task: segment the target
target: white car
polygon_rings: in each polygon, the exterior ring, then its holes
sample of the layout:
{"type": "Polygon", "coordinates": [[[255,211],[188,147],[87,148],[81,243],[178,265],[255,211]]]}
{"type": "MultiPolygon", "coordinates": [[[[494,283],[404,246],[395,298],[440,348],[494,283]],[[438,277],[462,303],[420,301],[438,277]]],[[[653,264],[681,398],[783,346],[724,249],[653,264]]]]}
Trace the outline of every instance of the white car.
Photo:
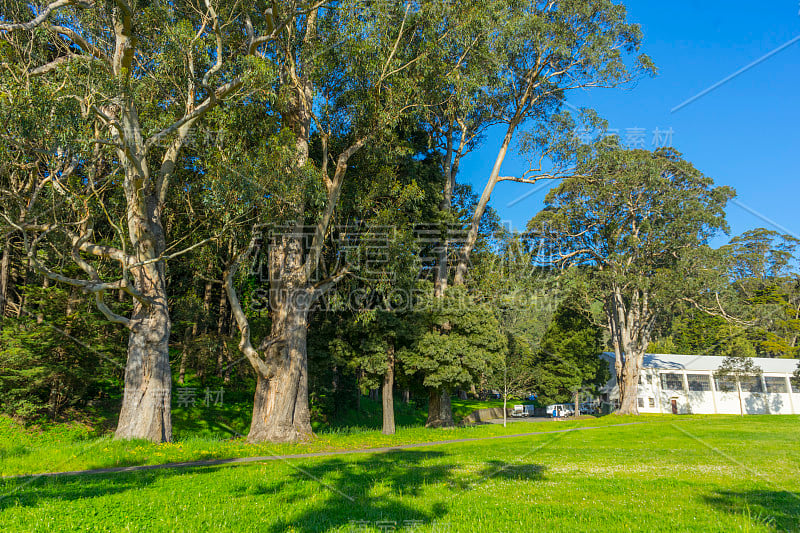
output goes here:
{"type": "Polygon", "coordinates": [[[567,404],[555,404],[547,406],[547,411],[548,415],[554,418],[561,418],[574,415],[574,409],[567,404]]]}

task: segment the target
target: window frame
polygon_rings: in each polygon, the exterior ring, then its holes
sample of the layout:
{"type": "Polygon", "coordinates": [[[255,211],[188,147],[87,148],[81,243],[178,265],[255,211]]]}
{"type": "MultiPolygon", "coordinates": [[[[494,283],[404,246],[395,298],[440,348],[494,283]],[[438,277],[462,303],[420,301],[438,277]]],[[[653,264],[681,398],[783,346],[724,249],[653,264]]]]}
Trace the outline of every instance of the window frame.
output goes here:
{"type": "Polygon", "coordinates": [[[686,374],[688,389],[689,392],[712,392],[711,376],[707,374],[686,374]],[[706,388],[696,389],[692,387],[693,379],[694,377],[696,383],[704,380],[706,388]]]}
{"type": "Polygon", "coordinates": [[[686,392],[684,385],[683,375],[679,373],[667,372],[660,373],[661,386],[662,390],[686,392]],[[680,382],[680,388],[674,388],[667,385],[668,381],[668,376],[673,376],[677,378],[680,382]]]}
{"type": "Polygon", "coordinates": [[[760,375],[755,375],[753,376],[745,376],[743,380],[741,379],[739,380],[740,386],[742,392],[753,393],[764,393],[763,383],[760,375]],[[749,386],[747,385],[751,383],[756,385],[756,387],[749,386]]]}
{"type": "Polygon", "coordinates": [[[788,393],[788,390],[785,376],[764,376],[763,378],[766,392],[774,394],[784,394],[788,393]],[[781,390],[777,391],[771,390],[770,382],[776,382],[780,383],[781,390]]]}
{"type": "Polygon", "coordinates": [[[734,378],[721,378],[714,376],[714,385],[717,392],[726,393],[735,393],[738,391],[737,386],[737,380],[734,378]],[[730,390],[720,385],[723,382],[731,385],[730,390]]]}

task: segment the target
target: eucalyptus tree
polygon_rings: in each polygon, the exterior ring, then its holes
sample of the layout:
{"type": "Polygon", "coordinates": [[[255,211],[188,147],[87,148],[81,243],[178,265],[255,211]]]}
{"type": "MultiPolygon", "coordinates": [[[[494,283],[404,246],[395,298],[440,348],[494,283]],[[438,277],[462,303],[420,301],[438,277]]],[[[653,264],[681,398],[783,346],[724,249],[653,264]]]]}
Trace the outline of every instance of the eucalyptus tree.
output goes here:
{"type": "Polygon", "coordinates": [[[15,120],[5,122],[4,140],[42,161],[30,171],[31,186],[21,194],[8,188],[4,191],[22,210],[3,209],[4,221],[22,236],[31,265],[52,280],[75,286],[94,296],[96,305],[109,321],[127,328],[129,336],[124,395],[116,437],[171,440],[171,381],[168,352],[170,321],[165,274],[166,262],[202,244],[181,233],[170,246],[163,221],[176,189],[174,177],[184,148],[194,129],[220,103],[241,93],[249,79],[263,73],[263,48],[283,34],[294,17],[306,12],[305,4],[291,4],[278,15],[264,2],[225,3],[214,0],[163,2],[58,0],[37,9],[29,2],[5,1],[0,29],[4,53],[13,57],[2,65],[3,106],[18,110],[28,96],[34,100],[41,121],[58,121],[53,138],[35,137],[36,128],[15,120]],[[46,264],[38,250],[47,244],[62,251],[61,257],[81,267],[82,278],[64,275],[59,264],[46,264]],[[126,316],[117,313],[105,301],[106,292],[123,290],[133,302],[133,311],[126,316]]]}
{"type": "MultiPolygon", "coordinates": [[[[625,22],[625,8],[606,0],[549,2],[509,0],[495,0],[486,3],[452,6],[452,16],[468,22],[457,34],[445,39],[429,71],[438,100],[425,114],[432,143],[441,153],[444,180],[439,219],[444,223],[436,266],[434,290],[437,297],[442,297],[450,280],[457,285],[464,285],[471,255],[479,239],[481,224],[494,188],[501,180],[532,184],[545,179],[556,179],[570,174],[578,141],[574,135],[575,121],[561,110],[568,90],[595,87],[613,87],[634,79],[643,71],[654,71],[650,59],[642,54],[631,67],[625,65],[625,55],[638,51],[641,39],[639,27],[625,22]],[[452,202],[460,163],[467,154],[479,146],[485,134],[494,126],[506,129],[491,172],[466,222],[466,234],[455,243],[448,238],[448,226],[459,222],[452,212],[452,202]],[[525,135],[520,148],[530,156],[530,169],[520,176],[501,176],[500,171],[509,148],[519,129],[529,125],[533,131],[525,135]],[[451,272],[451,254],[456,265],[451,272]]],[[[592,113],[581,113],[581,120],[590,127],[600,123],[592,113]]],[[[448,391],[431,391],[431,402],[436,394],[447,395],[448,391]]]]}
{"type": "Polygon", "coordinates": [[[748,315],[752,322],[748,330],[749,336],[759,347],[759,351],[769,356],[791,357],[797,354],[800,335],[800,275],[797,269],[796,250],[800,239],[762,228],[756,228],[733,238],[725,248],[728,255],[732,287],[741,303],[742,315],[748,315]]]}
{"type": "Polygon", "coordinates": [[[708,240],[720,230],[726,230],[724,207],[735,192],[727,186],[714,187],[712,181],[670,148],[655,151],[615,149],[612,144],[601,147],[596,155],[580,164],[581,172],[592,175],[591,179],[569,178],[548,194],[545,209],[531,220],[528,227],[532,235],[548,243],[549,261],[589,280],[584,294],[588,305],[596,301],[602,302],[604,317],[603,324],[609,333],[616,358],[615,369],[619,385],[621,414],[638,414],[636,398],[643,358],[658,315],[686,301],[702,305],[704,295],[712,306],[717,302],[714,285],[707,284],[709,273],[719,277],[720,256],[708,247],[708,240]]]}
{"type": "Polygon", "coordinates": [[[433,53],[442,37],[436,32],[445,23],[437,13],[436,3],[409,3],[344,1],[318,6],[286,27],[268,53],[278,75],[271,110],[277,117],[280,160],[268,166],[280,177],[274,186],[291,189],[283,199],[268,188],[267,202],[272,229],[252,239],[226,274],[226,287],[241,334],[240,348],[258,375],[249,441],[289,441],[310,437],[307,352],[308,314],[315,302],[349,273],[346,263],[328,271],[324,259],[352,157],[366,147],[384,146],[397,122],[425,103],[418,88],[427,55],[433,53]],[[265,252],[268,269],[270,332],[254,347],[248,317],[239,300],[234,282],[239,265],[254,259],[258,248],[265,252]],[[318,142],[318,154],[310,151],[314,142],[318,142]]]}
{"type": "MultiPolygon", "coordinates": [[[[489,106],[485,114],[489,122],[500,125],[505,129],[492,169],[472,214],[465,241],[459,250],[454,275],[454,284],[463,284],[468,270],[470,255],[478,238],[480,223],[496,184],[503,181],[531,184],[572,175],[577,141],[571,130],[572,121],[561,113],[568,91],[601,87],[614,87],[633,81],[643,74],[654,73],[655,69],[649,57],[641,53],[626,65],[626,61],[640,49],[642,34],[638,25],[627,22],[625,6],[606,0],[524,1],[516,0],[500,0],[488,3],[489,23],[493,31],[487,33],[482,67],[495,74],[486,87],[489,106]],[[515,135],[526,126],[533,128],[522,144],[523,151],[528,153],[531,163],[529,170],[519,176],[501,176],[501,168],[515,135]]],[[[590,126],[597,122],[590,114],[586,118],[590,126]]]]}
{"type": "MultiPolygon", "coordinates": [[[[493,10],[488,3],[464,4],[441,2],[439,7],[452,24],[435,53],[426,58],[426,72],[421,84],[427,93],[426,100],[430,103],[418,114],[428,136],[430,148],[437,154],[443,179],[437,192],[439,199],[436,215],[427,221],[427,231],[435,235],[434,253],[435,257],[432,266],[434,298],[442,298],[448,288],[451,256],[458,247],[458,237],[465,222],[457,213],[458,189],[456,179],[462,159],[480,145],[481,135],[494,121],[492,110],[503,106],[503,102],[489,94],[488,88],[495,75],[489,66],[487,45],[490,33],[495,30],[492,18],[493,10]]],[[[449,405],[449,390],[429,389],[429,405],[449,405]]],[[[430,408],[427,424],[440,425],[441,421],[437,421],[439,410],[430,408]]],[[[452,420],[450,413],[445,413],[445,420],[452,420]]],[[[446,323],[441,326],[445,332],[449,328],[446,323]]]]}

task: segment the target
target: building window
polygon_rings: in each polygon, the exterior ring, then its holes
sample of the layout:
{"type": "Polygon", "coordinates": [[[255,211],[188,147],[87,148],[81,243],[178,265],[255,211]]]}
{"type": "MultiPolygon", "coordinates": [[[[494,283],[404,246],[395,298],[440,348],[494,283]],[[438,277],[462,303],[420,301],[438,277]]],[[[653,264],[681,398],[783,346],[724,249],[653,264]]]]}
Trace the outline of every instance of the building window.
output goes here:
{"type": "Polygon", "coordinates": [[[791,388],[793,393],[800,393],[800,380],[795,380],[794,378],[790,377],[791,388]]]}
{"type": "Polygon", "coordinates": [[[671,390],[680,391],[684,390],[682,377],[680,374],[670,373],[662,373],[661,376],[661,381],[662,389],[667,390],[671,390]]]}
{"type": "Polygon", "coordinates": [[[709,375],[701,374],[687,374],[687,378],[689,391],[711,391],[710,377],[709,375]]]}
{"type": "Polygon", "coordinates": [[[737,392],[736,380],[732,378],[715,378],[715,384],[717,391],[724,392],[737,392]]]}
{"type": "Polygon", "coordinates": [[[652,397],[650,397],[649,400],[649,407],[651,408],[655,408],[655,399],[652,397]]]}
{"type": "Polygon", "coordinates": [[[763,377],[766,385],[766,391],[769,393],[788,393],[785,377],[763,377]]]}
{"type": "Polygon", "coordinates": [[[742,392],[760,393],[763,392],[762,382],[760,376],[745,376],[740,380],[740,384],[742,392]]]}
{"type": "Polygon", "coordinates": [[[639,399],[638,397],[638,407],[640,408],[644,408],[644,399],[640,397],[639,399]]]}

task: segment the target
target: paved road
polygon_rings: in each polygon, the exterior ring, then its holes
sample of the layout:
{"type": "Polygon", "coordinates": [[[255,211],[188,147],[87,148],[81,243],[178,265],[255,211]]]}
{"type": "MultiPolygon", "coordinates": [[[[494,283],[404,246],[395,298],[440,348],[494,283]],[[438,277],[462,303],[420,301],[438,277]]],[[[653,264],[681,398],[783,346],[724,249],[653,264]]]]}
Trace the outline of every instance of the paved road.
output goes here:
{"type": "Polygon", "coordinates": [[[209,460],[159,464],[72,471],[42,473],[2,477],[2,480],[43,477],[125,473],[149,470],[161,469],[216,466],[280,460],[297,459],[358,454],[389,453],[409,449],[488,440],[514,438],[547,434],[551,434],[643,424],[648,422],[632,422],[600,426],[590,426],[549,431],[543,431],[504,435],[425,442],[386,447],[313,453],[277,455],[209,460]]]}

